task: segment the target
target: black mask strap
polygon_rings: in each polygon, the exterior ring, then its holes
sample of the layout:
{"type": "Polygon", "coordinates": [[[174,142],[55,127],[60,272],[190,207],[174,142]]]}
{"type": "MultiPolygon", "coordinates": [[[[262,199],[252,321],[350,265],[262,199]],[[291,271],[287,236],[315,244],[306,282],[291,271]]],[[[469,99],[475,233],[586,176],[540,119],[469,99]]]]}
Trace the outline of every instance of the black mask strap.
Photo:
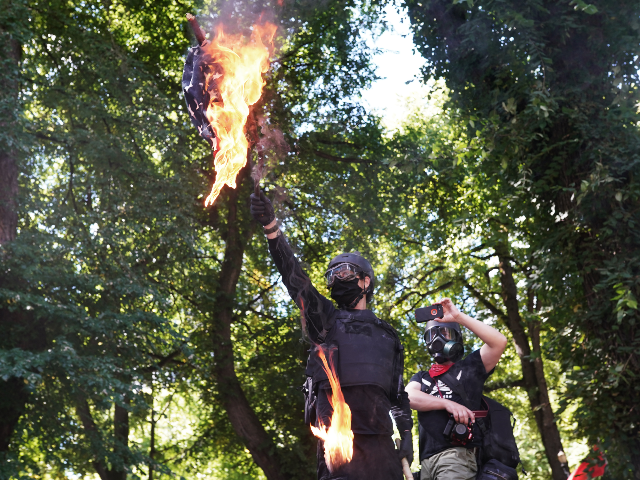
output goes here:
{"type": "Polygon", "coordinates": [[[348,309],[352,309],[356,306],[366,293],[364,288],[363,288],[360,294],[348,305],[346,305],[347,310],[348,309]]]}

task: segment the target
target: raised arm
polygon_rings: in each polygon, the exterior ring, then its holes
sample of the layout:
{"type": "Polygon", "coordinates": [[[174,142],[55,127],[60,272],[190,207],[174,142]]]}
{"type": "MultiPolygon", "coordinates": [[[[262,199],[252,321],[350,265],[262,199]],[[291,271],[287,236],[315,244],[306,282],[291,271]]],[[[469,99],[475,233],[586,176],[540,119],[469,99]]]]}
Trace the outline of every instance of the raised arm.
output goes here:
{"type": "Polygon", "coordinates": [[[446,322],[456,322],[466,327],[479,337],[484,343],[480,350],[480,354],[486,371],[489,372],[496,366],[507,345],[507,338],[494,328],[467,315],[459,311],[448,297],[436,303],[443,305],[444,317],[439,321],[446,322]]]}
{"type": "Polygon", "coordinates": [[[323,330],[328,330],[336,309],[331,301],[318,292],[302,269],[290,246],[278,228],[271,203],[261,191],[260,198],[253,194],[251,196],[251,212],[254,218],[263,225],[268,239],[269,249],[278,270],[282,276],[282,280],[289,294],[303,314],[303,329],[308,332],[310,339],[315,342],[321,341],[320,335],[323,330]]]}

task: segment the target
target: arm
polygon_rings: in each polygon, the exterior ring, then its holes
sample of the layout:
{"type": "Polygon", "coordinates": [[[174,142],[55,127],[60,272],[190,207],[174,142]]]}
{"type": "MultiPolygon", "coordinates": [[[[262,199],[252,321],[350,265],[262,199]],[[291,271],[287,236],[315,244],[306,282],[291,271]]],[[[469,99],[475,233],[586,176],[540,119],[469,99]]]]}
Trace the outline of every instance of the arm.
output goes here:
{"type": "Polygon", "coordinates": [[[398,453],[401,459],[406,458],[410,465],[413,460],[413,445],[411,432],[413,425],[413,421],[408,394],[405,390],[402,376],[399,377],[398,395],[396,401],[392,401],[392,406],[390,411],[401,437],[401,441],[398,453]]]}
{"type": "MultiPolygon", "coordinates": [[[[303,329],[314,342],[318,342],[320,333],[325,329],[329,330],[335,309],[333,303],[318,292],[302,269],[285,237],[277,230],[267,234],[269,249],[278,270],[282,276],[282,280],[290,296],[302,312],[303,329]]],[[[275,226],[277,222],[270,202],[262,192],[259,197],[251,194],[251,212],[255,219],[263,225],[266,231],[275,226]]]]}
{"type": "MultiPolygon", "coordinates": [[[[274,219],[272,222],[265,226],[264,227],[265,230],[269,230],[273,228],[277,223],[277,219],[274,219]]],[[[278,235],[278,231],[272,233],[266,234],[266,236],[268,240],[275,239],[278,235]]]]}
{"type": "Polygon", "coordinates": [[[404,368],[404,354],[402,350],[398,355],[396,362],[396,373],[398,380],[398,388],[396,400],[391,402],[392,407],[390,411],[398,429],[399,432],[403,437],[405,432],[412,430],[413,425],[413,421],[409,397],[405,389],[403,379],[402,372],[404,368]]]}
{"type": "Polygon", "coordinates": [[[319,342],[319,335],[324,330],[328,331],[332,325],[333,316],[336,309],[332,302],[318,292],[304,272],[284,236],[278,232],[275,237],[268,240],[270,252],[278,269],[282,276],[282,280],[290,296],[301,310],[303,317],[303,328],[307,329],[309,337],[315,342],[319,342]]]}
{"type": "Polygon", "coordinates": [[[475,422],[475,416],[471,410],[453,401],[433,396],[421,391],[421,384],[415,381],[411,381],[406,388],[410,402],[410,407],[415,410],[422,411],[445,410],[453,416],[456,422],[460,423],[469,424],[469,422],[475,422]]]}
{"type": "Polygon", "coordinates": [[[497,364],[506,347],[507,341],[506,337],[499,332],[494,328],[479,321],[459,311],[449,298],[436,302],[443,305],[444,317],[438,321],[445,322],[456,322],[472,331],[475,334],[485,343],[480,349],[480,353],[486,372],[490,372],[497,364]]]}

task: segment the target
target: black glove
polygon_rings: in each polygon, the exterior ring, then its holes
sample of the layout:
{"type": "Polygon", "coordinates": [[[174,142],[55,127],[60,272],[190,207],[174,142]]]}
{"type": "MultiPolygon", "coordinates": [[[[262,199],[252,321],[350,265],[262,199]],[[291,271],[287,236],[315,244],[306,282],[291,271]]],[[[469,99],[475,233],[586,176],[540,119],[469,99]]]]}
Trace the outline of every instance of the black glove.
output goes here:
{"type": "Polygon", "coordinates": [[[250,195],[251,202],[250,211],[253,218],[265,227],[276,219],[273,207],[270,201],[261,190],[259,197],[254,193],[250,195]]]}
{"type": "Polygon", "coordinates": [[[413,449],[412,436],[410,431],[408,431],[403,434],[398,452],[400,459],[406,458],[410,466],[413,460],[413,449]]]}

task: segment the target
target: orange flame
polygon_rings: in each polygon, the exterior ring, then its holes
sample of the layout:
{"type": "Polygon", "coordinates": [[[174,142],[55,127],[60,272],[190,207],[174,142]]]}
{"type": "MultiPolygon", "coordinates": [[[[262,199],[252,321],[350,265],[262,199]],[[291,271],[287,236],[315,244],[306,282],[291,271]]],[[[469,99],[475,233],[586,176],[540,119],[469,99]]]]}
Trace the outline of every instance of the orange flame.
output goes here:
{"type": "Polygon", "coordinates": [[[331,386],[332,392],[330,399],[330,403],[333,408],[333,413],[331,419],[331,424],[329,428],[324,425],[320,419],[319,429],[311,425],[311,429],[313,434],[324,441],[324,452],[325,461],[329,469],[332,473],[343,464],[350,462],[353,456],[353,440],[354,436],[351,428],[351,412],[350,408],[344,399],[340,384],[332,361],[330,360],[331,368],[329,368],[324,352],[321,348],[319,351],[320,357],[323,363],[323,368],[328,377],[331,386]]]}
{"type": "Polygon", "coordinates": [[[206,111],[206,115],[214,130],[217,138],[217,149],[214,159],[216,179],[211,191],[205,202],[205,206],[212,205],[225,184],[235,189],[237,173],[246,165],[248,144],[244,131],[250,107],[260,99],[265,82],[261,76],[269,69],[270,49],[277,27],[269,22],[262,25],[254,25],[249,42],[244,42],[242,35],[225,35],[221,25],[216,36],[210,43],[203,46],[206,53],[211,56],[213,62],[220,71],[208,74],[206,81],[208,86],[210,82],[215,82],[219,95],[213,95],[206,111]],[[267,39],[267,46],[262,42],[263,37],[267,39]]]}

